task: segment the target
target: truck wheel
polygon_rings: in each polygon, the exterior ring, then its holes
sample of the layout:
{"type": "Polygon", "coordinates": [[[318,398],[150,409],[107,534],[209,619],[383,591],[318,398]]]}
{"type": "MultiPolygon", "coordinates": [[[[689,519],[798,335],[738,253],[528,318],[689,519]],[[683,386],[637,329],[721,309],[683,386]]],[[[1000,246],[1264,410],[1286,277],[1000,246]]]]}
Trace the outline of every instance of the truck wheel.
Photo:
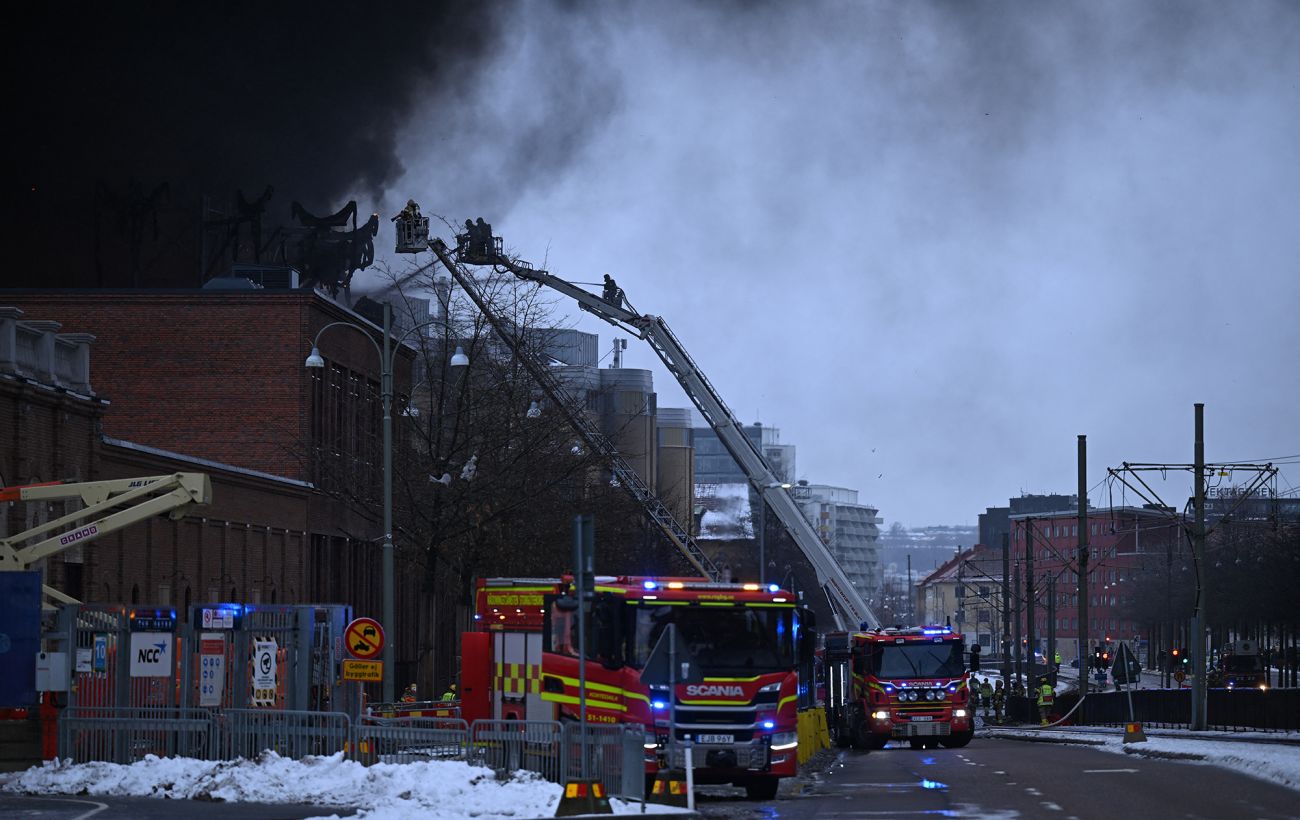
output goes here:
{"type": "Polygon", "coordinates": [[[959,748],[967,746],[973,738],[973,729],[965,732],[956,733],[940,739],[940,743],[947,748],[959,748]]]}
{"type": "Polygon", "coordinates": [[[744,785],[748,800],[772,800],[777,796],[780,779],[773,777],[766,777],[747,780],[744,785]]]}

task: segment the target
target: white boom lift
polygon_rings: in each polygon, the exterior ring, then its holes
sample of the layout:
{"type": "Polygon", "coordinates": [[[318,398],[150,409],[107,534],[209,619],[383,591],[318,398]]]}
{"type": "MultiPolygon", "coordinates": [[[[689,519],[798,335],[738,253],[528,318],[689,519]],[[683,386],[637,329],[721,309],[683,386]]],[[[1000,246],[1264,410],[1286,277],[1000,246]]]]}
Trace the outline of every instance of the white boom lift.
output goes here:
{"type": "Polygon", "coordinates": [[[498,267],[513,273],[515,277],[551,288],[577,301],[580,308],[648,342],[740,467],[762,502],[769,504],[815,572],[842,629],[879,628],[880,621],[851,582],[760,451],[744,433],[740,423],[661,317],[635,313],[625,302],[620,291],[611,298],[601,297],[525,262],[508,258],[502,251],[502,238],[491,235],[491,227],[480,220],[477,228],[467,221],[467,232],[456,236],[455,260],[450,257],[451,251],[439,238],[428,239],[428,218],[413,214],[397,216],[397,252],[417,252],[430,248],[495,326],[494,318],[480,301],[471,277],[458,263],[498,267]]]}
{"type": "MultiPolygon", "coordinates": [[[[27,571],[40,561],[77,545],[86,543],[156,515],[166,514],[173,519],[181,518],[190,506],[210,503],[212,494],[209,476],[201,473],[176,473],[171,475],[87,482],[55,482],[0,488],[0,501],[59,501],[79,498],[85,507],[17,534],[0,540],[0,572],[27,571]],[[17,546],[33,539],[42,539],[25,546],[17,546]]],[[[63,603],[80,603],[75,599],[48,585],[43,585],[44,598],[63,603]]],[[[46,609],[54,608],[50,601],[42,601],[46,609]]]]}

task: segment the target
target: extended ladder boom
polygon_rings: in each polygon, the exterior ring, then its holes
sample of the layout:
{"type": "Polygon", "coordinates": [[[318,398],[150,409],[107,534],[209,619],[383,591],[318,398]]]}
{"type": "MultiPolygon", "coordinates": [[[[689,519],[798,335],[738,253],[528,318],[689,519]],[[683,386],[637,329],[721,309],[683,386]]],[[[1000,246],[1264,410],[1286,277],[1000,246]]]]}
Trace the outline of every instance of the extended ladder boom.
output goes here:
{"type": "MultiPolygon", "coordinates": [[[[548,397],[563,413],[587,445],[608,463],[614,477],[644,509],[649,518],[697,571],[714,581],[720,580],[721,574],[716,566],[641,477],[625,460],[613,444],[555,377],[552,372],[528,352],[514,331],[497,317],[471,276],[452,258],[448,248],[439,238],[428,243],[439,259],[536,381],[548,397]]],[[[573,290],[585,294],[567,283],[562,283],[573,290]]],[[[631,318],[633,314],[620,311],[631,318]]]]}
{"type": "MultiPolygon", "coordinates": [[[[744,433],[741,425],[661,317],[640,314],[606,300],[548,272],[511,259],[501,252],[499,237],[480,237],[476,248],[468,236],[458,237],[460,256],[472,263],[501,266],[520,278],[549,287],[576,300],[581,308],[648,342],[732,455],[761,499],[769,504],[815,571],[843,629],[880,626],[879,620],[859,593],[753,442],[744,433]]],[[[451,271],[446,246],[436,238],[429,243],[451,271]]]]}
{"type": "MultiPolygon", "coordinates": [[[[148,518],[165,513],[174,519],[182,517],[187,506],[210,503],[212,494],[209,476],[199,473],[177,473],[163,476],[73,483],[59,482],[0,488],[0,501],[49,501],[79,498],[85,507],[12,536],[0,540],[0,571],[25,571],[41,560],[80,544],[86,543],[148,518]],[[50,533],[47,537],[21,548],[16,545],[50,533]]],[[[49,586],[43,586],[43,592],[47,597],[66,603],[76,603],[75,599],[49,586]]]]}

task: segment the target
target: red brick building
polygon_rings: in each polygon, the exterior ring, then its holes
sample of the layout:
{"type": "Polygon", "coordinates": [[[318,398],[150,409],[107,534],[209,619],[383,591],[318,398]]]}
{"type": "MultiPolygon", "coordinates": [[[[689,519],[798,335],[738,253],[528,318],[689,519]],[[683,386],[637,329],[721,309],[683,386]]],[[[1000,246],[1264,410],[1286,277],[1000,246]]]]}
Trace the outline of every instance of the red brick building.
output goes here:
{"type": "MultiPolygon", "coordinates": [[[[0,484],[60,479],[90,480],[187,471],[207,472],[213,480],[214,502],[176,522],[163,519],[142,523],[49,562],[47,580],[86,601],[182,605],[207,601],[351,603],[358,613],[377,617],[382,613],[380,559],[382,468],[380,361],[372,341],[350,328],[332,328],[319,339],[325,370],[307,370],[303,363],[319,330],[332,321],[350,322],[381,343],[382,330],[355,313],[309,290],[46,291],[0,290],[0,484]],[[370,505],[340,504],[316,488],[347,480],[370,505]]],[[[418,573],[402,571],[399,562],[397,610],[402,629],[395,629],[399,681],[416,678],[415,658],[427,653],[418,573]]],[[[396,356],[394,393],[408,393],[414,352],[402,346],[396,356]]],[[[26,529],[24,517],[51,512],[0,510],[0,524],[8,534],[26,529]]]]}
{"type": "MultiPolygon", "coordinates": [[[[1181,529],[1164,510],[1131,507],[1089,510],[1087,521],[1090,552],[1088,587],[1088,639],[1091,647],[1107,640],[1132,642],[1137,649],[1145,642],[1147,625],[1131,622],[1125,615],[1138,573],[1154,561],[1164,562],[1169,549],[1180,549],[1181,529]]],[[[1078,511],[1068,511],[1010,516],[1012,561],[1018,563],[1023,579],[1026,572],[1026,544],[1032,549],[1036,596],[1034,632],[1040,649],[1046,649],[1049,623],[1047,579],[1055,578],[1055,632],[1057,647],[1066,665],[1078,657],[1078,579],[1074,566],[1078,544],[1078,511]]]]}

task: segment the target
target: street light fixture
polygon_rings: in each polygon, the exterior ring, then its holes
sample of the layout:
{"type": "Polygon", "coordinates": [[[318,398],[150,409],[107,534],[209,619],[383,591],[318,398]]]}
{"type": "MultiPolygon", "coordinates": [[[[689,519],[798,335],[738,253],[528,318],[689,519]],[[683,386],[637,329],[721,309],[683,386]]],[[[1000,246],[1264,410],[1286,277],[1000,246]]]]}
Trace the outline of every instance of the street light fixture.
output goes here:
{"type": "MultiPolygon", "coordinates": [[[[392,305],[385,301],[383,317],[383,349],[365,329],[351,321],[338,321],[327,324],[318,331],[304,366],[308,368],[324,368],[325,362],[318,349],[319,340],[326,330],[336,326],[350,327],[362,333],[375,348],[380,357],[381,379],[383,454],[383,537],[382,563],[383,583],[383,625],[387,632],[383,652],[383,701],[390,704],[396,700],[394,683],[395,605],[394,579],[395,571],[392,517],[392,427],[393,369],[397,348],[392,346],[392,305]]],[[[460,345],[450,360],[451,367],[467,367],[470,361],[460,345]]],[[[406,330],[397,338],[398,346],[410,334],[434,324],[440,324],[442,319],[420,324],[406,330]]]]}

